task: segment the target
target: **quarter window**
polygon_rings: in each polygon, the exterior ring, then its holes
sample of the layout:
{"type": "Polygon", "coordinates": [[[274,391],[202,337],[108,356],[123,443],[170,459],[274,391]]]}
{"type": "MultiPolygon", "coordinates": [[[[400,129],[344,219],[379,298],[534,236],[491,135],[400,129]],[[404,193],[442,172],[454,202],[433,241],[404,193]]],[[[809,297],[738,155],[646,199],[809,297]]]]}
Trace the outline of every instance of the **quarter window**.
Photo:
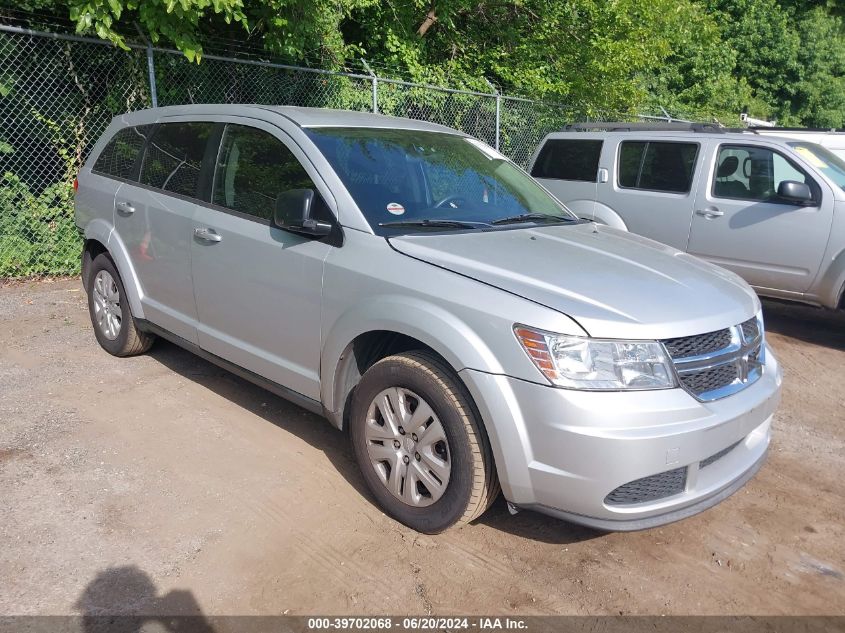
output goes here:
{"type": "Polygon", "coordinates": [[[676,193],[686,193],[690,191],[699,146],[695,143],[636,141],[625,141],[621,143],[619,162],[618,181],[619,187],[676,193]]]}
{"type": "Polygon", "coordinates": [[[575,181],[596,182],[599,161],[603,144],[602,140],[568,139],[551,139],[543,146],[531,171],[531,175],[538,178],[558,179],[575,181]]]}
{"type": "Polygon", "coordinates": [[[133,169],[136,161],[144,145],[147,136],[151,130],[152,125],[146,125],[121,129],[115,134],[102,151],[95,163],[92,170],[101,174],[124,179],[130,179],[134,177],[133,169]]]}
{"type": "Polygon", "coordinates": [[[140,182],[145,185],[166,191],[190,197],[198,197],[199,178],[207,142],[215,125],[210,122],[177,122],[159,124],[147,148],[141,170],[140,182]]]}
{"type": "Polygon", "coordinates": [[[793,163],[780,154],[764,147],[729,145],[721,145],[718,154],[712,189],[714,197],[741,199],[745,200],[778,202],[777,191],[781,182],[789,180],[809,184],[812,188],[813,184],[804,172],[793,163]]]}
{"type": "Polygon", "coordinates": [[[294,189],[316,189],[313,182],[299,161],[281,141],[265,131],[240,125],[226,125],[215,171],[212,202],[223,207],[269,221],[273,218],[277,198],[281,193],[294,189]]]}

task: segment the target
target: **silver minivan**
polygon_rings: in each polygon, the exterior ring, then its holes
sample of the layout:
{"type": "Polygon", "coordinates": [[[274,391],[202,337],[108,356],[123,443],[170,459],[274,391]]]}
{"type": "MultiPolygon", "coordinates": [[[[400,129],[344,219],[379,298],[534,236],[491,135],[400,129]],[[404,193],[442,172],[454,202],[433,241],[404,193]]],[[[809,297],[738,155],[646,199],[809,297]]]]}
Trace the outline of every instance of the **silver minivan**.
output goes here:
{"type": "Polygon", "coordinates": [[[76,222],[84,236],[83,277],[96,339],[108,353],[125,357],[148,350],[157,336],[167,339],[321,415],[349,433],[354,454],[371,495],[390,516],[421,532],[435,533],[476,519],[502,491],[512,511],[527,508],[607,531],[641,529],[686,517],[716,504],[741,487],[763,464],[781,388],[781,371],[765,340],[760,300],[738,276],[657,242],[577,218],[517,166],[477,139],[442,126],[372,114],[258,105],[197,105],[140,111],[116,118],[97,143],[77,179],[76,222]]]}
{"type": "Polygon", "coordinates": [[[582,123],[548,134],[532,156],[529,172],[578,216],[646,236],[731,270],[747,281],[761,295],[833,308],[845,307],[845,162],[828,149],[805,138],[788,138],[755,131],[726,130],[709,124],[659,123],[582,123]]]}

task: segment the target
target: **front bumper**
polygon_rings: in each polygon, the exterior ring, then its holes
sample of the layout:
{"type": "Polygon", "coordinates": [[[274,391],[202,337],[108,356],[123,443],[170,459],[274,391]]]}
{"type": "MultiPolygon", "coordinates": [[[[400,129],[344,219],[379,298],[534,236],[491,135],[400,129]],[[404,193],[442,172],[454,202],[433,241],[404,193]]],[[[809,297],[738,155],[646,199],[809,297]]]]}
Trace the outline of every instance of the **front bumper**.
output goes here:
{"type": "Polygon", "coordinates": [[[762,377],[741,392],[714,402],[700,402],[681,389],[632,392],[589,392],[560,389],[503,376],[467,370],[461,372],[486,423],[505,496],[511,503],[589,526],[609,530],[638,530],[678,520],[713,506],[740,488],[763,465],[769,442],[772,417],[780,399],[782,372],[769,348],[762,377]],[[669,471],[684,477],[679,488],[666,496],[633,503],[608,501],[608,495],[623,485],[669,471]]]}

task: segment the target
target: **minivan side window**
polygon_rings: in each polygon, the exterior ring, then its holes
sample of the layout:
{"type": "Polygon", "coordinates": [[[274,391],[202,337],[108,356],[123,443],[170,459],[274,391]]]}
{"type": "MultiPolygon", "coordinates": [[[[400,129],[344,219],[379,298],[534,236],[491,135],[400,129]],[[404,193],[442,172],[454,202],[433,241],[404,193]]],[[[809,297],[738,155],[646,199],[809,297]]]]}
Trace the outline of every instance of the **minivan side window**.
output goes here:
{"type": "Polygon", "coordinates": [[[212,133],[215,124],[211,122],[175,122],[159,124],[147,146],[140,173],[140,183],[148,186],[188,197],[198,197],[199,178],[207,142],[212,133]]]}
{"type": "Polygon", "coordinates": [[[698,143],[638,141],[623,141],[620,148],[618,170],[618,183],[620,187],[674,193],[686,193],[690,192],[699,147],[698,143]]]}
{"type": "Polygon", "coordinates": [[[814,183],[800,168],[780,154],[766,147],[737,145],[722,145],[719,149],[712,186],[713,197],[758,201],[781,202],[777,196],[778,187],[782,181],[790,180],[808,184],[813,189],[814,183]]]}
{"type": "Polygon", "coordinates": [[[133,169],[136,161],[153,126],[149,124],[121,129],[114,135],[101,152],[93,166],[92,171],[104,175],[125,179],[131,179],[135,176],[133,169]]]}
{"type": "Polygon", "coordinates": [[[531,175],[537,178],[555,179],[577,181],[596,182],[598,168],[603,142],[599,140],[573,139],[550,139],[542,148],[532,168],[531,175]]]}
{"type": "Polygon", "coordinates": [[[245,214],[269,221],[273,218],[277,196],[283,192],[294,189],[317,189],[300,162],[280,140],[266,131],[241,125],[229,124],[225,129],[215,169],[212,200],[214,204],[245,214]]]}

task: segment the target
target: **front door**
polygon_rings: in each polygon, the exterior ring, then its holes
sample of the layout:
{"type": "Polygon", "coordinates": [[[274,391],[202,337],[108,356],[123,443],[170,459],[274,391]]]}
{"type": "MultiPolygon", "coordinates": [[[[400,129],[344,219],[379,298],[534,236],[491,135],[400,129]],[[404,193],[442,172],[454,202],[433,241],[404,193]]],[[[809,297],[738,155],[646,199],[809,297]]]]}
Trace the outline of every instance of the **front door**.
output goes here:
{"type": "Polygon", "coordinates": [[[211,207],[198,207],[193,219],[193,233],[191,249],[194,293],[199,315],[199,344],[203,349],[257,374],[315,400],[320,398],[319,376],[321,305],[323,262],[333,247],[324,240],[314,240],[274,227],[272,219],[278,195],[292,189],[308,188],[319,191],[303,166],[301,150],[281,140],[282,131],[257,122],[248,126],[231,123],[226,124],[216,162],[211,190],[211,207]]]}
{"type": "Polygon", "coordinates": [[[833,196],[824,183],[815,181],[796,161],[768,146],[742,143],[723,143],[718,146],[709,160],[707,178],[702,178],[697,196],[690,236],[688,252],[731,270],[756,287],[800,293],[808,289],[818,271],[827,241],[833,214],[833,196]],[[777,192],[780,183],[787,180],[809,184],[816,202],[809,206],[799,206],[779,198],[777,192]]]}

